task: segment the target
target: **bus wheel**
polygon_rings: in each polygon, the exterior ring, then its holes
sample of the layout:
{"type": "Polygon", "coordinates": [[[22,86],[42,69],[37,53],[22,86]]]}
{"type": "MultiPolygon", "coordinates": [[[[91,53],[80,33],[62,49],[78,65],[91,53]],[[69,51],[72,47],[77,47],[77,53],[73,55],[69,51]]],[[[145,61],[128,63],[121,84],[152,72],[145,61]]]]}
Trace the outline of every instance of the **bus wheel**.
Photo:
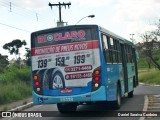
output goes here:
{"type": "Polygon", "coordinates": [[[65,86],[64,80],[63,76],[61,72],[57,71],[57,73],[56,71],[51,80],[51,88],[54,89],[64,88],[65,86]]]}
{"type": "Polygon", "coordinates": [[[128,93],[128,98],[132,98],[133,96],[134,89],[135,85],[135,77],[133,77],[133,90],[132,91],[128,93]]]}
{"type": "Polygon", "coordinates": [[[133,96],[133,91],[132,91],[128,93],[128,98],[132,98],[133,96]]]}
{"type": "Polygon", "coordinates": [[[116,99],[117,97],[116,101],[113,101],[113,108],[116,110],[120,108],[121,104],[121,89],[119,85],[118,84],[117,93],[116,99]]]}
{"type": "Polygon", "coordinates": [[[77,108],[77,104],[75,103],[59,103],[58,102],[57,107],[60,113],[66,113],[71,112],[75,112],[77,108]]]}

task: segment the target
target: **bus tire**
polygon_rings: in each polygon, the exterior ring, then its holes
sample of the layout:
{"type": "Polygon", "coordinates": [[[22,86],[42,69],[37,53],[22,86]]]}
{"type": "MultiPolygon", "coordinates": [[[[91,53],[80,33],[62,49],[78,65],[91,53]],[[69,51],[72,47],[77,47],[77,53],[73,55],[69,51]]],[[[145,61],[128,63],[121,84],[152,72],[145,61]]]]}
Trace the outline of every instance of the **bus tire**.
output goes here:
{"type": "Polygon", "coordinates": [[[111,102],[113,103],[113,108],[116,110],[120,108],[121,104],[121,89],[119,84],[117,87],[116,101],[111,102]]]}
{"type": "Polygon", "coordinates": [[[128,93],[128,98],[132,98],[133,96],[134,89],[135,85],[135,77],[133,77],[133,90],[132,91],[128,93]]]}
{"type": "Polygon", "coordinates": [[[75,103],[58,103],[57,106],[59,112],[62,113],[75,112],[77,109],[77,104],[75,103]]]}
{"type": "Polygon", "coordinates": [[[132,91],[128,93],[128,98],[132,98],[133,96],[133,91],[132,91]]]}
{"type": "Polygon", "coordinates": [[[52,89],[56,89],[65,88],[65,85],[64,78],[61,72],[60,71],[56,71],[53,75],[51,79],[50,89],[51,88],[52,89]]]}

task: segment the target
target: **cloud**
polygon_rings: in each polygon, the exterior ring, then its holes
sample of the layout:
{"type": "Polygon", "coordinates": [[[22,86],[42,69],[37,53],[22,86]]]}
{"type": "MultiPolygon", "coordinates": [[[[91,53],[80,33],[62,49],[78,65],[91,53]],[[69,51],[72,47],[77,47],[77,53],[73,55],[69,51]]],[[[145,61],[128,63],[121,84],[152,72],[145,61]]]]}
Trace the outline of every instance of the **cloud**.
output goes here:
{"type": "Polygon", "coordinates": [[[12,1],[15,5],[27,8],[39,8],[48,7],[48,3],[50,2],[54,4],[61,2],[61,3],[65,2],[66,3],[70,2],[72,3],[70,4],[75,3],[81,6],[85,6],[96,7],[104,6],[112,2],[112,0],[97,0],[99,1],[95,0],[84,0],[86,1],[80,0],[62,0],[64,1],[57,0],[51,1],[53,0],[12,0],[12,1]]]}
{"type": "Polygon", "coordinates": [[[96,7],[106,6],[106,5],[111,3],[113,0],[71,0],[71,2],[76,2],[80,5],[83,6],[96,7]]]}
{"type": "Polygon", "coordinates": [[[15,5],[19,7],[28,8],[33,8],[31,9],[36,8],[43,8],[49,5],[47,4],[50,3],[44,0],[12,0],[11,3],[12,1],[13,5],[15,5]]]}
{"type": "Polygon", "coordinates": [[[160,13],[159,15],[160,9],[159,10],[160,6],[160,2],[157,0],[119,0],[119,1],[115,7],[115,11],[117,11],[116,13],[116,17],[120,19],[119,20],[133,21],[142,20],[158,17],[160,17],[160,13]]]}
{"type": "Polygon", "coordinates": [[[117,24],[121,24],[121,28],[123,25],[125,28],[122,32],[123,36],[128,36],[128,38],[130,37],[129,34],[132,33],[138,34],[139,33],[143,33],[143,32],[155,29],[155,27],[154,23],[156,19],[160,19],[160,0],[118,0],[116,4],[114,6],[114,11],[116,11],[113,17],[113,21],[117,24]]]}

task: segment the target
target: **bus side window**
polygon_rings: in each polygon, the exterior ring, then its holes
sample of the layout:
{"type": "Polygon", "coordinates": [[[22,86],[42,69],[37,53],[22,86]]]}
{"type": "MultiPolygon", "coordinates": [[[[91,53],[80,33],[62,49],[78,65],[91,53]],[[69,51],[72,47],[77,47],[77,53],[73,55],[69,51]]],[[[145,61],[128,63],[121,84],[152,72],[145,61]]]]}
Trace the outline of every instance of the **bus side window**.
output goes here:
{"type": "Polygon", "coordinates": [[[117,48],[118,54],[117,52],[118,61],[116,62],[121,63],[122,62],[121,58],[122,60],[121,56],[121,52],[120,54],[121,51],[120,48],[120,44],[118,40],[117,43],[117,48]]]}
{"type": "Polygon", "coordinates": [[[104,57],[106,63],[107,60],[105,59],[107,58],[106,55],[106,51],[107,47],[106,40],[107,42],[105,35],[101,34],[102,44],[103,49],[103,53],[104,57]]]}
{"type": "Polygon", "coordinates": [[[127,59],[127,63],[131,63],[131,59],[130,46],[128,45],[126,45],[126,49],[127,59]]]}
{"type": "Polygon", "coordinates": [[[107,63],[112,63],[113,59],[113,58],[112,54],[113,56],[112,52],[113,53],[111,49],[110,49],[108,50],[107,51],[107,63]]]}
{"type": "Polygon", "coordinates": [[[118,46],[118,42],[119,44],[118,40],[115,39],[114,42],[115,47],[114,45],[115,49],[115,51],[116,63],[119,63],[119,59],[118,54],[119,51],[118,46]]]}
{"type": "Polygon", "coordinates": [[[109,49],[114,49],[114,43],[113,38],[110,37],[110,46],[111,48],[109,49]]]}
{"type": "Polygon", "coordinates": [[[108,50],[106,52],[107,59],[107,63],[112,63],[113,59],[113,54],[110,41],[110,37],[108,36],[107,35],[108,48],[108,50]]]}
{"type": "Polygon", "coordinates": [[[133,53],[132,55],[132,48],[133,47],[129,46],[129,62],[132,63],[133,62],[132,57],[133,53]]]}
{"type": "Polygon", "coordinates": [[[103,52],[106,64],[107,63],[111,63],[112,59],[112,53],[110,49],[109,48],[109,37],[105,35],[102,35],[103,45],[103,52]]]}
{"type": "Polygon", "coordinates": [[[112,54],[113,59],[112,63],[118,63],[118,53],[117,44],[117,40],[114,38],[115,39],[111,38],[110,39],[110,43],[112,54]]]}
{"type": "Polygon", "coordinates": [[[103,35],[103,39],[104,47],[105,50],[109,48],[108,47],[107,36],[103,35]]]}
{"type": "Polygon", "coordinates": [[[125,43],[124,47],[125,53],[125,57],[127,64],[128,62],[128,56],[127,45],[125,43]]]}

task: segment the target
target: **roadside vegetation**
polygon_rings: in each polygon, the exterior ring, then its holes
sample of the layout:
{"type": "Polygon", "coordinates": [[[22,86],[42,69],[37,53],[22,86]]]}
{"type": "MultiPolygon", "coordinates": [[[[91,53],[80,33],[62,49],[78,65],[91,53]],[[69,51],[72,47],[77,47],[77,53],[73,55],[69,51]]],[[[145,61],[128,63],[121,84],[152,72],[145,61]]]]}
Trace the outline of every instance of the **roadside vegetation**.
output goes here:
{"type": "Polygon", "coordinates": [[[27,98],[30,96],[31,96],[31,89],[30,70],[30,50],[29,48],[25,48],[26,53],[25,54],[25,59],[23,59],[20,57],[20,53],[21,54],[19,49],[27,45],[26,41],[24,40],[22,40],[16,39],[12,41],[3,45],[3,48],[9,52],[10,54],[15,56],[15,59],[13,59],[9,61],[7,55],[4,55],[0,54],[0,105],[1,105],[13,102],[19,100],[27,98]]]}
{"type": "MultiPolygon", "coordinates": [[[[138,74],[139,82],[147,84],[158,85],[160,85],[160,72],[159,68],[154,64],[156,63],[154,63],[148,59],[148,56],[147,58],[142,54],[139,55],[138,64],[138,74]]],[[[155,55],[156,61],[159,65],[160,63],[160,53],[156,52],[155,51],[154,57],[155,55]]]]}
{"type": "Polygon", "coordinates": [[[18,66],[12,65],[14,66],[11,66],[4,71],[4,72],[0,74],[0,105],[9,103],[26,98],[29,98],[27,97],[31,96],[31,85],[30,74],[30,70],[28,66],[23,66],[20,70],[18,66]]]}
{"type": "Polygon", "coordinates": [[[138,74],[139,78],[139,82],[152,85],[160,85],[160,71],[158,70],[151,69],[151,70],[142,71],[138,73],[139,75],[138,74]]]}
{"type": "Polygon", "coordinates": [[[138,57],[137,56],[138,63],[139,81],[140,82],[148,84],[160,85],[160,18],[159,20],[155,22],[155,29],[151,31],[146,31],[142,34],[140,36],[142,42],[137,43],[136,45],[136,49],[138,57]]]}

